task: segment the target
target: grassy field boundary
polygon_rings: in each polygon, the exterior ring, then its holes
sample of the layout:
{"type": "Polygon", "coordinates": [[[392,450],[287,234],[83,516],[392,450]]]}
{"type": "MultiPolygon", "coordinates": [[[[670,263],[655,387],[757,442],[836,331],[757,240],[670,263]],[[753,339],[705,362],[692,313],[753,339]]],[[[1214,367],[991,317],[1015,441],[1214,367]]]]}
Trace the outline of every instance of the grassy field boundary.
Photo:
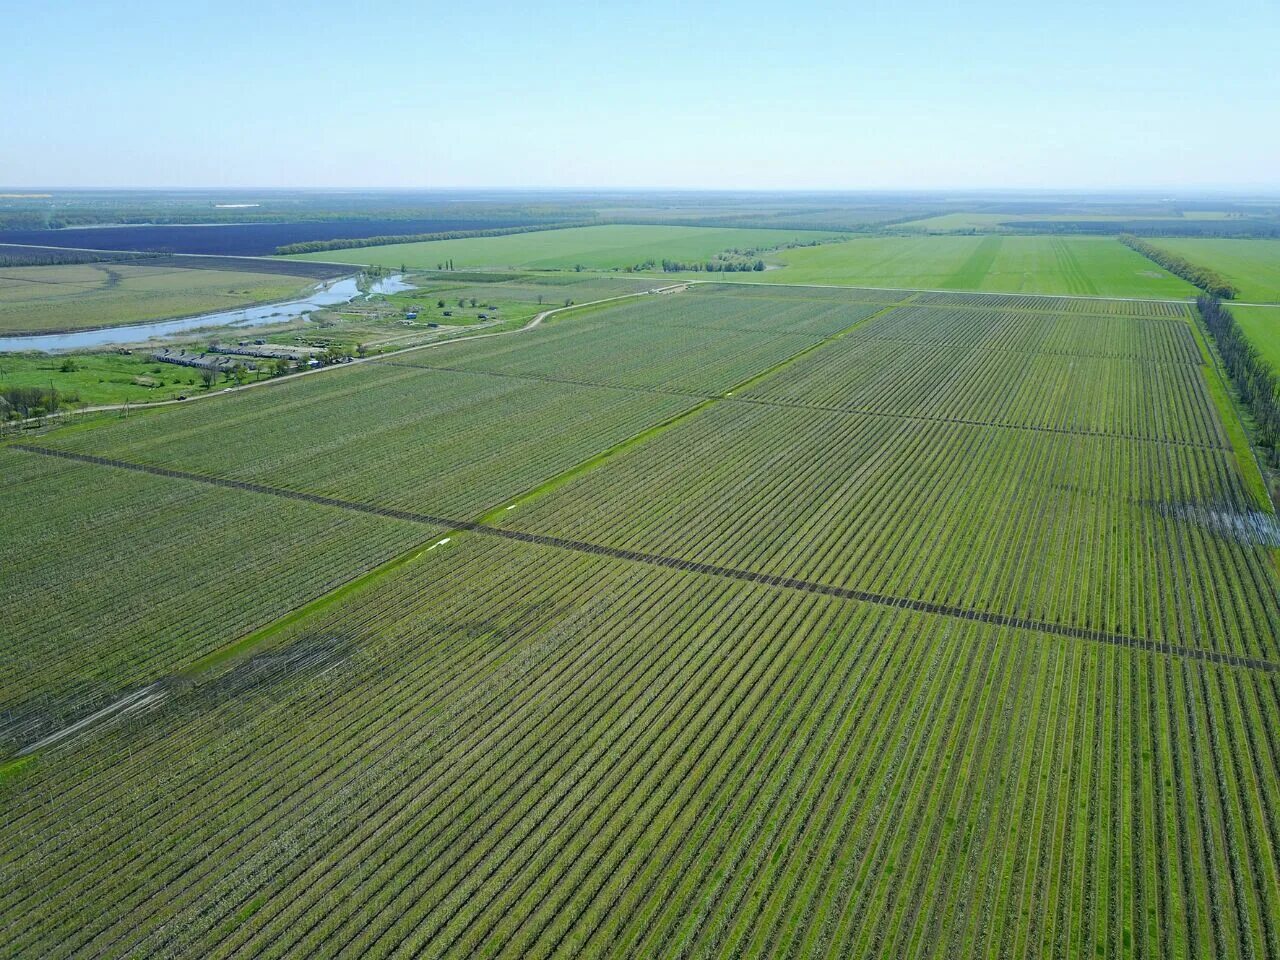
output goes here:
{"type": "Polygon", "coordinates": [[[302,621],[415,561],[439,544],[420,541],[408,550],[295,609],[220,649],[197,659],[176,674],[177,678],[197,684],[217,674],[221,668],[234,662],[253,652],[257,652],[270,646],[270,641],[291,626],[302,621]]]}
{"type": "MultiPolygon", "coordinates": [[[[1270,496],[1264,473],[1249,438],[1248,419],[1224,370],[1217,352],[1197,310],[1192,310],[1193,315],[1189,322],[1193,335],[1204,361],[1206,384],[1228,437],[1236,462],[1247,487],[1262,511],[1274,514],[1275,508],[1270,496]]],[[[1273,555],[1280,558],[1280,550],[1273,550],[1273,555]]]]}
{"type": "Polygon", "coordinates": [[[18,757],[5,761],[0,761],[0,788],[18,778],[25,770],[29,771],[34,765],[37,759],[33,753],[25,756],[18,757]]]}

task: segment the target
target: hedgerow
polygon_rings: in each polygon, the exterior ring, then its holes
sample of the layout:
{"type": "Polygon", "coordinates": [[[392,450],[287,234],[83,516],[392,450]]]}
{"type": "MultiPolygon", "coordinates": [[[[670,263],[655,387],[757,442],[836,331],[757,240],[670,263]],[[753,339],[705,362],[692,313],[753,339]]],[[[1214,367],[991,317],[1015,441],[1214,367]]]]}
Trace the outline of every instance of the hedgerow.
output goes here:
{"type": "Polygon", "coordinates": [[[1119,236],[1120,241],[1144,256],[1213,296],[1225,299],[1234,299],[1238,294],[1237,288],[1214,270],[1194,264],[1179,255],[1159,247],[1145,240],[1130,234],[1119,236]]]}

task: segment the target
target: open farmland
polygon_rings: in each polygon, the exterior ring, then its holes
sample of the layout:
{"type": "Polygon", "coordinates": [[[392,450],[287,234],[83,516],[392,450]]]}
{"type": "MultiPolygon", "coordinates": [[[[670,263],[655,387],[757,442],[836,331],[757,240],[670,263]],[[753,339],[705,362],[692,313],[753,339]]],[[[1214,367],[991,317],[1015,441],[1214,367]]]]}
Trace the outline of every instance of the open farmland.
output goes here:
{"type": "Polygon", "coordinates": [[[36,730],[80,713],[127,686],[151,682],[249,633],[424,540],[436,531],[420,517],[383,517],[363,504],[406,511],[437,509],[467,515],[503,497],[521,493],[597,451],[691,405],[688,399],[653,394],[634,398],[609,390],[365,366],[109,424],[67,439],[57,448],[127,456],[153,471],[109,472],[94,483],[101,467],[4,450],[6,481],[31,493],[11,516],[3,543],[4,590],[0,597],[0,623],[15,645],[0,677],[0,712],[36,730]],[[270,488],[277,497],[244,497],[225,486],[211,491],[197,481],[210,474],[270,488]],[[191,477],[163,476],[174,467],[194,471],[191,477]],[[33,603],[44,613],[37,623],[28,622],[33,603]],[[298,442],[298,422],[308,422],[305,441],[298,442]],[[339,507],[306,498],[339,498],[339,507]]]}
{"type": "MultiPolygon", "coordinates": [[[[565,314],[523,334],[437,347],[138,417],[28,440],[1,456],[40,509],[19,519],[35,544],[99,519],[92,538],[29,561],[15,595],[38,589],[47,615],[113,622],[106,576],[76,588],[97,557],[114,557],[116,576],[144,579],[151,556],[198,536],[201,518],[283,541],[278,556],[326,567],[325,543],[351,553],[354,578],[329,594],[309,569],[296,571],[319,595],[303,610],[284,604],[265,630],[201,607],[207,633],[116,682],[161,680],[180,660],[257,636],[259,643],[167,690],[165,698],[8,767],[0,788],[0,815],[12,830],[0,853],[0,956],[842,956],[859,957],[1280,956],[1280,622],[1272,516],[1258,500],[1211,390],[1188,306],[1172,303],[720,284],[565,314]],[[276,535],[271,510],[315,510],[323,541],[305,519],[276,535]],[[182,531],[166,531],[150,509],[186,518],[182,531]],[[370,530],[327,527],[348,514],[370,530]]],[[[268,561],[234,571],[220,534],[180,572],[189,592],[219,573],[251,579],[268,561]]],[[[70,634],[23,639],[35,682],[54,683],[70,634]]],[[[102,647],[126,664],[128,629],[102,647]]],[[[10,606],[0,630],[17,636],[21,607],[10,606]]],[[[145,659],[158,641],[135,639],[134,656],[145,659]]]]}
{"type": "Polygon", "coordinates": [[[667,284],[652,278],[640,278],[550,273],[512,275],[514,279],[501,279],[507,275],[496,274],[497,280],[489,281],[484,273],[473,274],[470,279],[457,280],[448,271],[426,275],[418,280],[427,294],[439,290],[446,301],[459,297],[476,297],[483,301],[517,301],[531,305],[559,306],[567,299],[579,304],[648,290],[667,284]]]}
{"type": "Polygon", "coordinates": [[[237,637],[265,624],[414,545],[423,535],[415,525],[296,501],[246,503],[240,494],[203,484],[121,472],[104,473],[97,467],[0,449],[6,483],[27,492],[21,509],[8,510],[0,554],[4,575],[0,598],[0,632],[7,640],[0,675],[0,744],[19,747],[102,706],[124,691],[168,676],[237,637]]]}
{"type": "Polygon", "coordinates": [[[291,258],[399,268],[403,264],[412,269],[433,269],[450,260],[456,269],[484,267],[553,270],[591,269],[600,270],[622,269],[651,260],[671,259],[685,261],[707,260],[719,252],[734,248],[771,248],[794,242],[810,242],[833,236],[819,231],[636,225],[606,225],[576,228],[553,229],[502,236],[433,241],[328,251],[291,258]]]}
{"type": "Polygon", "coordinates": [[[1232,304],[1228,308],[1245,334],[1276,373],[1280,376],[1280,307],[1264,306],[1244,306],[1232,304]]]}
{"type": "Polygon", "coordinates": [[[0,268],[0,334],[43,333],[101,328],[231,309],[299,295],[315,282],[304,277],[251,270],[213,270],[114,262],[85,264],[0,268]]]}
{"type": "Polygon", "coordinates": [[[1161,237],[1149,241],[1156,246],[1170,251],[1196,265],[1215,271],[1237,288],[1239,300],[1267,303],[1280,303],[1280,239],[1198,239],[1161,237]]]}
{"type": "Polygon", "coordinates": [[[1252,230],[1275,230],[1275,221],[1269,218],[1245,219],[1234,211],[1218,210],[1183,210],[1164,212],[1154,209],[1141,212],[1132,209],[1124,213],[1088,213],[1081,210],[1071,213],[999,213],[979,212],[949,213],[898,224],[900,229],[934,233],[995,232],[1026,230],[1033,233],[1051,232],[1058,230],[1073,233],[1115,234],[1139,231],[1143,233],[1154,232],[1183,235],[1200,231],[1229,234],[1236,231],[1246,234],[1252,230]]]}
{"type": "MultiPolygon", "coordinates": [[[[1120,224],[1132,219],[1132,215],[1118,214],[1020,214],[1009,212],[962,212],[942,214],[898,224],[899,229],[926,232],[947,233],[999,231],[1003,228],[1016,227],[1019,222],[1032,219],[1042,222],[1089,221],[1105,224],[1114,223],[1120,224]]],[[[1182,217],[1171,216],[1156,218],[1177,221],[1182,217]]]]}
{"type": "Polygon", "coordinates": [[[715,395],[838,332],[886,308],[881,304],[795,304],[780,310],[775,303],[763,300],[745,304],[733,299],[700,296],[658,295],[637,300],[578,319],[566,319],[543,326],[526,338],[498,339],[479,345],[458,344],[443,347],[420,361],[437,368],[484,372],[508,377],[516,376],[688,393],[699,396],[715,395]]]}
{"type": "Polygon", "coordinates": [[[802,284],[822,283],[926,289],[986,291],[1008,293],[1061,294],[1112,297],[1193,298],[1196,289],[1110,237],[986,236],[941,236],[852,238],[840,243],[780,251],[769,257],[783,269],[741,278],[802,284]]]}

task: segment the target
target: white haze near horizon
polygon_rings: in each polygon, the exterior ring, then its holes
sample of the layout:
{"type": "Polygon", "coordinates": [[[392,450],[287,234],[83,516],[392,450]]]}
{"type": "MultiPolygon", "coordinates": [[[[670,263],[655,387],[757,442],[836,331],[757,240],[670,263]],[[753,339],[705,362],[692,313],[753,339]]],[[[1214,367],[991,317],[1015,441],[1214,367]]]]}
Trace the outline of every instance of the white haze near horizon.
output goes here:
{"type": "Polygon", "coordinates": [[[23,5],[3,0],[4,21],[22,38],[0,63],[0,183],[11,189],[49,185],[113,187],[201,186],[423,188],[951,189],[1038,188],[1272,191],[1280,187],[1280,68],[1280,8],[1266,0],[1247,0],[1211,10],[1188,2],[1089,2],[1051,7],[994,0],[957,5],[927,0],[904,9],[886,3],[773,5],[760,2],[618,6],[556,0],[542,5],[383,2],[360,6],[323,0],[301,8],[234,2],[176,7],[153,1],[23,5]]]}

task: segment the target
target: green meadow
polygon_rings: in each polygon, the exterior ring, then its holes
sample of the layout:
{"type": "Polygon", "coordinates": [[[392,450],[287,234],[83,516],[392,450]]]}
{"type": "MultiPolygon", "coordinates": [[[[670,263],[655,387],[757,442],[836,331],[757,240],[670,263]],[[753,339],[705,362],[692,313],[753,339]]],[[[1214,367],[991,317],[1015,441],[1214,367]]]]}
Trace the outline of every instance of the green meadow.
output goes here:
{"type": "Polygon", "coordinates": [[[1179,255],[1193,263],[1216,271],[1239,289],[1238,299],[1243,301],[1280,302],[1280,240],[1264,239],[1211,239],[1159,238],[1151,240],[1154,244],[1179,255]]]}
{"type": "MultiPolygon", "coordinates": [[[[634,225],[613,225],[541,231],[503,236],[389,245],[303,255],[307,259],[413,269],[432,269],[452,259],[455,269],[620,270],[652,260],[703,260],[728,249],[773,249],[762,257],[772,268],[762,273],[736,273],[729,278],[741,281],[1097,296],[1167,298],[1189,298],[1196,289],[1110,237],[986,236],[837,236],[820,232],[634,225]],[[813,246],[789,246],[821,239],[833,241],[813,246]]],[[[678,276],[703,277],[705,273],[686,273],[678,276]]]]}
{"type": "Polygon", "coordinates": [[[637,225],[607,225],[539,231],[511,235],[385,245],[300,255],[300,259],[411,269],[434,269],[451,260],[455,268],[499,267],[541,270],[585,269],[596,270],[623,269],[652,259],[701,260],[728,249],[772,248],[796,242],[806,243],[834,236],[817,231],[637,225]]]}
{"type": "Polygon", "coordinates": [[[781,264],[783,269],[766,272],[760,279],[777,282],[1014,293],[1058,294],[1119,297],[1182,298],[1194,296],[1195,288],[1109,237],[988,236],[854,237],[842,243],[780,251],[769,258],[781,264]]]}
{"type": "Polygon", "coordinates": [[[155,362],[142,352],[128,355],[110,352],[87,353],[70,356],[32,352],[0,354],[0,387],[55,388],[65,402],[73,406],[121,403],[142,403],[173,399],[205,392],[197,369],[155,362]]]}
{"type": "Polygon", "coordinates": [[[1230,311],[1250,340],[1278,374],[1280,374],[1280,307],[1268,306],[1251,306],[1231,305],[1230,311]]]}

